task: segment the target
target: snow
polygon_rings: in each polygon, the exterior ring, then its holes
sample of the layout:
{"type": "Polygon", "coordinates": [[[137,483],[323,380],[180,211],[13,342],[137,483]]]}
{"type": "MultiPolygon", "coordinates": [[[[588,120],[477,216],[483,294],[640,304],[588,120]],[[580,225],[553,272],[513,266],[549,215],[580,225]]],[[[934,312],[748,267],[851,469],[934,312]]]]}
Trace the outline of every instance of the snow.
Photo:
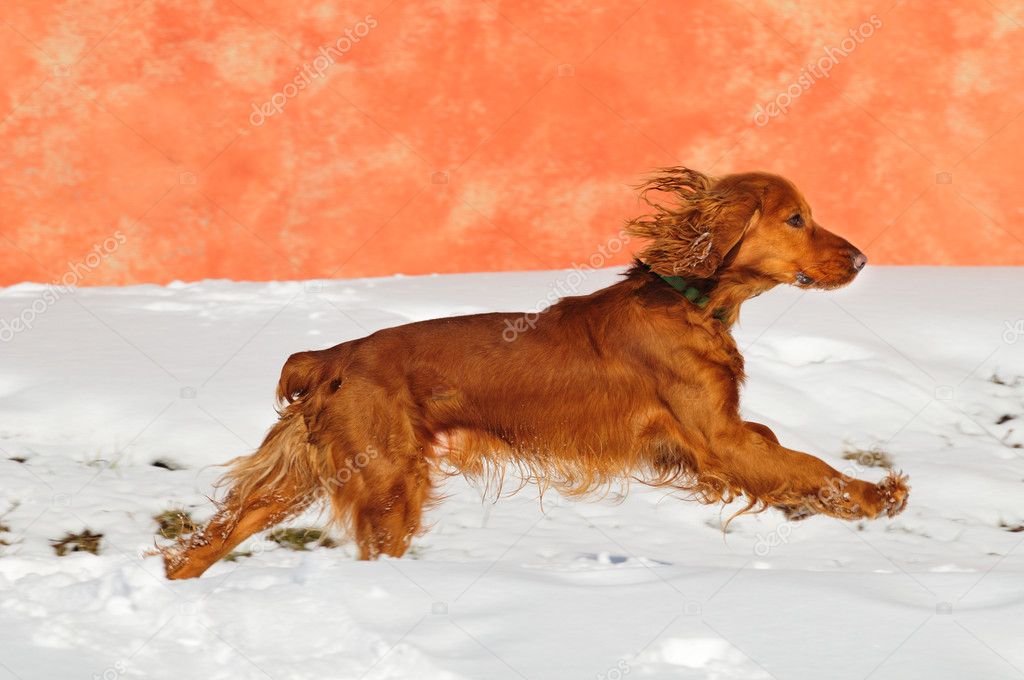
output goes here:
{"type": "MultiPolygon", "coordinates": [[[[1024,420],[1024,269],[868,268],[850,288],[828,293],[777,289],[748,303],[735,334],[747,360],[744,416],[770,425],[783,441],[864,479],[880,479],[885,471],[842,458],[845,450],[884,451],[911,480],[910,506],[897,519],[850,523],[821,517],[790,524],[774,511],[721,524],[737,507],[703,506],[635,485],[624,499],[572,502],[545,493],[543,512],[534,487],[494,504],[461,478],[446,482],[447,500],[429,514],[433,527],[402,560],[354,562],[352,545],[295,553],[257,536],[241,547],[253,556],[216,565],[198,581],[166,582],[158,558],[142,556],[154,543],[156,513],[181,506],[206,519],[218,464],[254,448],[275,418],[272,396],[281,363],[293,351],[325,347],[392,325],[436,316],[541,307],[566,271],[276,283],[223,282],[83,289],[56,296],[39,284],[21,284],[0,293],[0,526],[0,652],[0,679],[67,678],[551,678],[778,678],[1019,678],[1024,672],[1024,530],[1024,420]],[[103,534],[100,553],[56,557],[50,541],[87,528],[103,534]],[[19,332],[2,331],[16,316],[32,324],[19,332]],[[157,459],[182,467],[175,471],[152,466],[157,459]]],[[[580,292],[612,283],[616,270],[588,273],[580,292]]],[[[290,524],[316,525],[314,511],[290,524]]]]}

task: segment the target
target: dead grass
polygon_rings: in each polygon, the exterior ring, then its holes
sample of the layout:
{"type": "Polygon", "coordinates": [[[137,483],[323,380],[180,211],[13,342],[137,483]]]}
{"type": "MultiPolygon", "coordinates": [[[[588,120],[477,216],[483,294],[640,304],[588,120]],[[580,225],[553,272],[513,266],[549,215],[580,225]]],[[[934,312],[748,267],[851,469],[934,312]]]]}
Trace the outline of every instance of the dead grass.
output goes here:
{"type": "Polygon", "coordinates": [[[62,557],[74,552],[88,552],[97,556],[100,551],[100,544],[103,534],[91,532],[88,528],[82,532],[77,534],[69,532],[61,539],[50,542],[58,557],[62,557]]]}
{"type": "Polygon", "coordinates": [[[843,454],[842,459],[852,461],[861,466],[866,467],[874,467],[888,469],[892,469],[894,462],[887,452],[873,446],[871,449],[864,449],[848,448],[843,454]]]}
{"type": "Polygon", "coordinates": [[[170,459],[160,458],[152,462],[151,465],[155,467],[171,471],[176,471],[185,469],[185,467],[170,459]]]}
{"type": "MultiPolygon", "coordinates": [[[[20,503],[21,502],[15,501],[10,504],[9,509],[0,515],[0,534],[11,533],[13,531],[8,524],[2,520],[9,514],[19,507],[20,503]]],[[[4,537],[0,535],[0,547],[6,547],[12,545],[12,543],[4,537]]]]}
{"type": "Polygon", "coordinates": [[[328,548],[338,547],[336,542],[319,529],[307,527],[275,529],[267,534],[266,538],[289,550],[300,551],[307,551],[309,544],[314,543],[318,546],[328,548]]]}
{"type": "Polygon", "coordinates": [[[174,539],[180,536],[194,533],[198,528],[198,526],[191,517],[190,514],[182,510],[168,510],[154,517],[158,525],[158,532],[163,538],[174,539]]]}

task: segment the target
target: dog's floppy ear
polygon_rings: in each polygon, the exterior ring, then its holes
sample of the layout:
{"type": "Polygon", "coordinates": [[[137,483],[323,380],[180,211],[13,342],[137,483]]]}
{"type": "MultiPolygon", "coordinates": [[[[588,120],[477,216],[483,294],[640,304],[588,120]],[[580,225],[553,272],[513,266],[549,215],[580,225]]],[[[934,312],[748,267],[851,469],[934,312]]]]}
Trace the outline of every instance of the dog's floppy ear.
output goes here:
{"type": "Polygon", "coordinates": [[[688,276],[701,279],[713,277],[729,252],[740,240],[758,211],[759,201],[756,194],[736,187],[717,188],[717,180],[704,174],[682,167],[663,168],[657,175],[637,187],[643,200],[655,209],[654,213],[627,222],[626,230],[629,235],[650,240],[638,256],[641,261],[663,276],[688,276]],[[649,192],[669,193],[675,200],[668,205],[651,199],[649,192]]]}

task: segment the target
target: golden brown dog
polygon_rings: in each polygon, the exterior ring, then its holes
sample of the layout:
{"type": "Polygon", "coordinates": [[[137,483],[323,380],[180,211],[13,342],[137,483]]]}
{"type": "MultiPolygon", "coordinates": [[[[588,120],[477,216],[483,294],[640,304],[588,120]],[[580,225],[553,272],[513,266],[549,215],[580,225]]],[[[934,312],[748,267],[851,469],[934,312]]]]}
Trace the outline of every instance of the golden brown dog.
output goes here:
{"type": "Polygon", "coordinates": [[[324,500],[329,501],[334,522],[352,531],[363,559],[402,555],[422,525],[423,508],[433,500],[440,475],[455,473],[500,482],[509,466],[544,487],[579,496],[628,479],[686,492],[706,503],[745,499],[744,511],[776,506],[795,519],[817,512],[845,519],[893,516],[903,509],[909,491],[903,475],[891,474],[876,484],[845,476],[816,457],[782,446],[768,427],[741,419],[738,392],[744,378],[743,360],[730,331],[744,301],[781,283],[828,290],[850,282],[867,261],[862,252],[814,221],[809,205],[789,180],[760,172],[713,178],[685,168],[667,168],[640,187],[653,212],[628,223],[627,232],[648,242],[622,281],[587,296],[564,298],[524,326],[517,313],[494,313],[433,320],[391,328],[325,350],[296,353],[285,364],[277,390],[282,415],[255,454],[234,460],[224,480],[231,485],[214,518],[204,529],[163,551],[169,578],[196,577],[247,537],[324,500]],[[509,323],[523,331],[508,335],[509,323]]]}

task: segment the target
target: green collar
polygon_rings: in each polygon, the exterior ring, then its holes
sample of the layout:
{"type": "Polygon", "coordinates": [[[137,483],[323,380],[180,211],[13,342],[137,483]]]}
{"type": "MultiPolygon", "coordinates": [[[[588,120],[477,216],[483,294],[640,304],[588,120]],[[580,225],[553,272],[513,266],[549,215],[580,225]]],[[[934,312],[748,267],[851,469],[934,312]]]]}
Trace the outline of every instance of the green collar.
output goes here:
{"type": "MultiPolygon", "coordinates": [[[[706,294],[701,294],[700,290],[694,286],[684,278],[679,276],[665,276],[655,272],[650,266],[645,263],[640,263],[646,270],[655,274],[671,287],[680,293],[689,301],[702,309],[706,307],[710,301],[710,297],[706,294]]],[[[718,308],[713,312],[713,317],[724,323],[727,315],[727,308],[718,308]]]]}
{"type": "Polygon", "coordinates": [[[699,307],[704,308],[711,301],[708,295],[702,295],[699,290],[682,277],[676,276],[664,276],[659,274],[660,278],[673,288],[682,294],[685,298],[699,307]]]}

